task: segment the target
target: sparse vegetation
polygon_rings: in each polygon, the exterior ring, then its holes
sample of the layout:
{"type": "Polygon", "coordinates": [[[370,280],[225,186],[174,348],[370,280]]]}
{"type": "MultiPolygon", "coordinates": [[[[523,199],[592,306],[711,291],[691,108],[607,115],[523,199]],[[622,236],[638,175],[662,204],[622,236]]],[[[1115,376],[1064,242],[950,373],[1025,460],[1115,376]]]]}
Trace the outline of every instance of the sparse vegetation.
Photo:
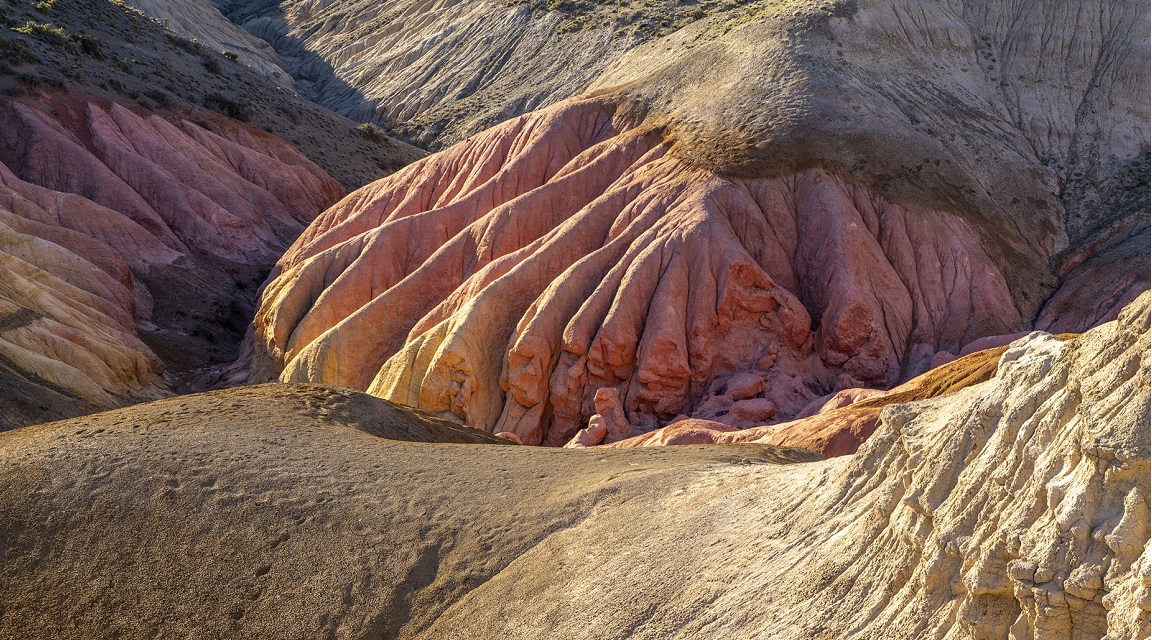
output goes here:
{"type": "Polygon", "coordinates": [[[556,31],[561,35],[582,30],[589,31],[603,27],[643,40],[663,36],[694,22],[707,18],[717,18],[716,30],[729,29],[774,10],[779,3],[774,0],[503,0],[506,6],[524,6],[538,12],[559,12],[563,18],[556,31]]]}
{"type": "Polygon", "coordinates": [[[82,52],[97,60],[104,60],[105,58],[100,40],[95,37],[85,33],[84,32],[70,34],[69,39],[78,46],[82,52]]]}
{"type": "Polygon", "coordinates": [[[64,28],[50,23],[42,23],[30,20],[22,26],[13,28],[12,30],[21,33],[38,37],[54,43],[63,43],[67,41],[69,35],[64,28]]]}
{"type": "Polygon", "coordinates": [[[169,107],[172,103],[172,97],[166,92],[159,89],[144,92],[144,95],[152,100],[160,107],[169,107]]]}
{"type": "Polygon", "coordinates": [[[213,119],[202,114],[205,108],[292,141],[349,188],[359,186],[381,176],[380,153],[389,159],[387,170],[393,170],[411,160],[416,154],[387,144],[390,139],[380,130],[382,144],[369,141],[376,136],[357,133],[354,123],[319,108],[296,96],[286,96],[257,72],[244,65],[239,50],[206,45],[165,28],[161,20],[152,18],[121,0],[0,0],[0,76],[8,79],[0,91],[6,97],[32,96],[81,84],[107,98],[134,101],[148,109],[173,109],[208,130],[213,119]],[[352,149],[348,154],[325,156],[319,150],[323,140],[338,140],[352,149]]]}
{"type": "Polygon", "coordinates": [[[18,65],[28,63],[35,63],[39,60],[24,40],[20,39],[11,39],[0,37],[0,60],[2,60],[10,65],[18,65]]]}
{"type": "Polygon", "coordinates": [[[212,93],[204,96],[203,105],[226,116],[242,122],[247,122],[251,116],[246,106],[218,93],[212,93]]]}
{"type": "Polygon", "coordinates": [[[364,123],[356,127],[356,131],[362,136],[374,142],[379,143],[383,142],[388,139],[385,131],[373,123],[364,123]]]}

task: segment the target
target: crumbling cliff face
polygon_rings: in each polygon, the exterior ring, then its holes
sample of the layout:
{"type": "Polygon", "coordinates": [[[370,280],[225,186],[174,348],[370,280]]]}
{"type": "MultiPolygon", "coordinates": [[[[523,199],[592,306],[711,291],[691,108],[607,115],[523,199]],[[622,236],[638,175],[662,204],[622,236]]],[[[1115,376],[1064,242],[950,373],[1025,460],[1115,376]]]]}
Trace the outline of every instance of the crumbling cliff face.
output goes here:
{"type": "Polygon", "coordinates": [[[564,444],[595,415],[623,415],[603,436],[609,442],[648,432],[679,417],[709,419],[742,429],[796,418],[817,397],[848,388],[888,388],[954,356],[976,339],[1040,328],[1077,331],[1106,321],[1147,286],[1147,228],[1134,171],[1147,156],[1146,104],[1124,94],[1147,95],[1148,81],[1135,54],[1147,37],[1125,26],[1141,7],[1085,8],[1111,26],[1087,31],[1108,56],[1067,35],[1067,11],[1014,23],[1004,8],[945,7],[911,20],[909,6],[860,4],[796,10],[699,45],[688,28],[618,59],[595,83],[600,90],[506,122],[351,195],[321,216],[282,259],[257,313],[253,379],[326,382],[361,389],[531,443],[564,444]],[[1070,68],[1048,68],[1049,51],[1029,40],[1033,28],[1056,32],[1078,61],[1070,68]],[[1092,108],[1043,111],[1047,100],[1080,100],[1092,108]],[[1035,67],[1033,80],[1019,80],[1022,69],[1035,67]]]}
{"type": "MultiPolygon", "coordinates": [[[[6,392],[0,426],[9,427],[71,415],[163,394],[175,381],[163,379],[164,358],[197,349],[212,350],[221,325],[227,324],[239,290],[260,285],[259,264],[269,265],[317,213],[344,193],[338,184],[289,145],[273,137],[217,116],[198,124],[179,118],[168,119],[144,109],[58,94],[44,99],[0,102],[0,259],[5,276],[0,287],[0,347],[6,392]]],[[[243,317],[230,320],[242,328],[243,317]]]]}

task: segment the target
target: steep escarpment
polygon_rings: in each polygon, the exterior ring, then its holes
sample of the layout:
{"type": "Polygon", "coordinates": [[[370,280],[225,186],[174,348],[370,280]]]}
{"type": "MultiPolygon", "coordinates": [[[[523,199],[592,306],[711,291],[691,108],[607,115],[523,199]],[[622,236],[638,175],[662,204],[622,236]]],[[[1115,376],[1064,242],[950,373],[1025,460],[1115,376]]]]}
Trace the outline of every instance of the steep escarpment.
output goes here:
{"type": "Polygon", "coordinates": [[[203,124],[163,117],[139,108],[67,95],[45,95],[40,100],[0,101],[0,254],[4,275],[0,291],[0,347],[13,393],[5,396],[0,425],[8,428],[159,395],[203,367],[232,358],[262,273],[320,210],[343,194],[341,186],[285,142],[227,119],[204,114],[203,124]]]}
{"type": "Polygon", "coordinates": [[[350,386],[533,443],[563,444],[595,415],[619,417],[604,435],[608,442],[647,432],[681,417],[717,420],[742,428],[791,420],[818,396],[855,387],[887,388],[957,354],[974,339],[1041,328],[1082,330],[1108,319],[1147,286],[1147,218],[1138,212],[1142,184],[1136,169],[1148,152],[1145,103],[1149,83],[1136,54],[1148,39],[1126,26],[1140,6],[1083,9],[1116,28],[1087,30],[1108,57],[1069,36],[1062,12],[1012,27],[1008,8],[944,8],[911,21],[909,7],[865,4],[801,9],[699,44],[690,27],[621,57],[596,81],[601,90],[507,122],[351,195],[320,217],[284,257],[257,313],[254,380],[316,381],[350,386]],[[1033,29],[1054,33],[1078,57],[1074,69],[1048,69],[1049,50],[1027,46],[1033,29]],[[1062,108],[1040,113],[1040,98],[1097,104],[1091,112],[1062,108]],[[1105,296],[1088,296],[1085,282],[1107,281],[1105,296]],[[1031,81],[1017,77],[1028,64],[1037,68],[1031,81]],[[975,67],[991,47],[1005,50],[975,67]]]}
{"type": "Polygon", "coordinates": [[[1068,341],[1039,333],[1012,345],[996,361],[996,376],[951,394],[884,409],[875,432],[856,455],[817,462],[813,453],[758,445],[577,450],[404,442],[403,431],[363,428],[371,411],[402,422],[385,403],[346,391],[272,385],[183,398],[0,434],[0,597],[0,631],[19,638],[32,628],[56,637],[183,635],[189,633],[276,637],[292,634],[413,638],[497,637],[502,638],[896,637],[1141,638],[1149,633],[1149,298],[1145,293],[1115,320],[1068,341]]]}

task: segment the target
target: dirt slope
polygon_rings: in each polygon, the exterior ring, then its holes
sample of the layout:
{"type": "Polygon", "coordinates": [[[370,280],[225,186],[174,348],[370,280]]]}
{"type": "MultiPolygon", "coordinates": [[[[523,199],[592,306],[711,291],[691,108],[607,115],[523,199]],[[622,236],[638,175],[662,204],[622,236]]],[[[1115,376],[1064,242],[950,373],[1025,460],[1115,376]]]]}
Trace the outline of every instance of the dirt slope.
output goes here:
{"type": "Polygon", "coordinates": [[[611,3],[576,0],[546,3],[541,0],[416,2],[341,0],[337,2],[214,0],[227,16],[254,35],[272,44],[304,92],[317,102],[354,119],[396,128],[425,148],[441,148],[509,118],[581,93],[610,62],[629,49],[693,22],[705,23],[712,37],[756,16],[783,11],[777,2],[733,2],[706,0],[695,4],[668,0],[621,0],[611,3]]]}
{"type": "Polygon", "coordinates": [[[0,434],[0,628],[8,637],[142,638],[163,635],[378,638],[959,638],[1139,638],[1148,635],[1149,439],[1148,295],[1144,295],[1115,321],[1067,342],[1039,334],[1002,355],[996,377],[948,396],[886,408],[875,434],[856,455],[812,462],[812,454],[752,445],[617,450],[426,444],[381,439],[355,427],[367,399],[345,392],[292,390],[286,397],[269,386],[190,397],[0,434]]]}
{"type": "Polygon", "coordinates": [[[155,111],[175,111],[196,120],[199,111],[209,109],[264,130],[291,143],[350,190],[366,184],[421,156],[423,152],[380,133],[368,137],[356,130],[357,124],[309,101],[258,68],[276,61],[240,57],[245,48],[228,46],[233,40],[251,38],[221,17],[211,6],[201,2],[178,3],[142,2],[140,6],[157,10],[157,17],[143,13],[129,4],[112,0],[56,0],[38,3],[6,1],[0,4],[0,88],[9,97],[64,90],[104,99],[135,103],[155,111]],[[218,37],[201,39],[195,32],[202,30],[218,37]]]}

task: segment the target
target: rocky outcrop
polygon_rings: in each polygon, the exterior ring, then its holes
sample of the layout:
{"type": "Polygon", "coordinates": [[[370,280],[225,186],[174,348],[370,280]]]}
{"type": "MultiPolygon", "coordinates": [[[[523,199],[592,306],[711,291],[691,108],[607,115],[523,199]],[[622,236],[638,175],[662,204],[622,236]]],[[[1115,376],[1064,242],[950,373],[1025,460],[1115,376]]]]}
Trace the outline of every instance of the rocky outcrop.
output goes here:
{"type": "Polygon", "coordinates": [[[750,638],[1143,638],[1149,634],[1149,298],[1145,293],[1114,321],[1067,341],[1040,332],[1015,343],[996,359],[996,376],[953,393],[884,409],[874,433],[855,455],[820,461],[808,452],[759,445],[580,450],[403,442],[394,430],[366,428],[366,414],[398,421],[395,408],[353,392],[272,385],[177,399],[0,434],[0,602],[0,634],[21,637],[30,629],[59,638],[170,636],[191,633],[258,637],[307,636],[436,638],[750,638]]]}
{"type": "Polygon", "coordinates": [[[319,211],[343,194],[340,186],[286,143],[223,118],[212,118],[211,130],[185,119],[167,119],[145,110],[58,94],[45,100],[0,102],[0,269],[5,274],[0,289],[0,353],[13,379],[41,390],[28,397],[18,392],[5,396],[0,427],[12,427],[139,399],[155,398],[174,382],[162,380],[162,358],[174,355],[168,336],[175,334],[203,344],[184,345],[184,350],[210,350],[228,310],[244,287],[254,290],[253,276],[262,264],[269,265],[319,211]],[[73,398],[78,403],[70,408],[44,401],[35,394],[73,398]]]}
{"type": "MultiPolygon", "coordinates": [[[[733,428],[732,422],[725,423],[706,419],[686,419],[674,421],[667,426],[645,434],[611,443],[609,447],[626,448],[680,444],[705,444],[758,443],[797,447],[819,452],[826,457],[854,454],[880,424],[882,410],[887,406],[917,401],[946,395],[988,380],[996,374],[998,362],[1008,346],[976,352],[938,367],[888,391],[857,388],[845,389],[813,401],[792,421],[764,426],[737,424],[741,429],[733,428]]],[[[745,400],[729,405],[734,408],[745,400]]]]}
{"type": "MultiPolygon", "coordinates": [[[[860,3],[785,12],[711,42],[693,44],[691,27],[617,60],[597,81],[599,91],[511,120],[351,195],[320,217],[283,258],[257,313],[254,380],[314,381],[349,386],[532,443],[565,444],[597,414],[595,396],[614,388],[629,426],[603,430],[606,441],[689,417],[745,428],[789,421],[819,396],[849,388],[887,388],[953,358],[974,340],[1043,328],[1080,330],[1108,319],[1147,285],[1147,236],[1133,167],[1148,153],[1147,135],[1135,114],[1146,114],[1147,78],[1133,71],[1145,37],[1124,25],[1146,9],[1124,3],[1115,14],[1084,8],[1117,29],[1088,31],[1115,56],[1101,57],[1094,71],[1047,69],[1049,51],[1024,45],[1032,28],[1061,33],[1061,13],[1015,24],[1001,6],[966,12],[943,6],[918,19],[906,5],[860,3]],[[1093,103],[1092,113],[1060,108],[1042,128],[1038,96],[1093,103]],[[1084,284],[1094,277],[1110,282],[1105,299],[1089,299],[1084,284]],[[1030,64],[1040,69],[1028,83],[1005,73],[1030,64]],[[965,66],[1001,45],[1009,48],[975,69],[965,66]],[[1119,262],[1088,258],[1117,251],[1119,262]]],[[[1089,56],[1076,40],[1060,44],[1089,56]]]]}

